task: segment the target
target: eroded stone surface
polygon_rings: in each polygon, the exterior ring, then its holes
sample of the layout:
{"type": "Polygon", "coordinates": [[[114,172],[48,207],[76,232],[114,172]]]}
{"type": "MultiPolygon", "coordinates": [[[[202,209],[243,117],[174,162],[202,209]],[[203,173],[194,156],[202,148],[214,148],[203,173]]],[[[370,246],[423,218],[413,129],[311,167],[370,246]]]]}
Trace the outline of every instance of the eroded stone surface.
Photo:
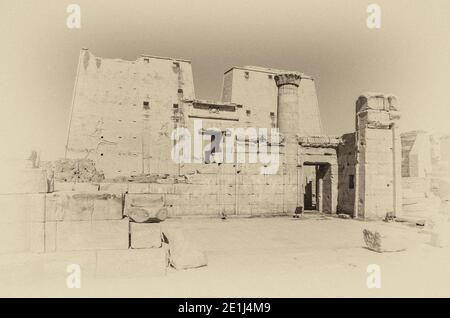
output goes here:
{"type": "Polygon", "coordinates": [[[200,251],[191,241],[187,240],[183,233],[181,229],[176,229],[164,228],[163,231],[164,238],[169,246],[169,261],[171,266],[178,270],[201,267],[206,266],[208,262],[206,254],[200,251]]]}
{"type": "Polygon", "coordinates": [[[407,249],[407,245],[405,241],[405,238],[400,235],[393,235],[389,236],[385,235],[381,235],[378,231],[365,229],[364,228],[363,233],[364,241],[368,249],[381,253],[384,252],[396,252],[403,251],[407,249]]]}

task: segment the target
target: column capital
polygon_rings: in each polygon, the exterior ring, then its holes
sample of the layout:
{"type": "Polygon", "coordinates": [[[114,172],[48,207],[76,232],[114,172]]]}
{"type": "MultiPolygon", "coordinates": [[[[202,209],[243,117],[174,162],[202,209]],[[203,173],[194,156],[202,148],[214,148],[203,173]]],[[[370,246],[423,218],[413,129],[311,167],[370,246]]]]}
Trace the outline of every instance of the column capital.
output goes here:
{"type": "Polygon", "coordinates": [[[275,76],[275,80],[277,87],[279,87],[285,85],[294,85],[298,87],[300,83],[301,77],[301,75],[297,73],[285,73],[283,74],[279,74],[275,76]]]}

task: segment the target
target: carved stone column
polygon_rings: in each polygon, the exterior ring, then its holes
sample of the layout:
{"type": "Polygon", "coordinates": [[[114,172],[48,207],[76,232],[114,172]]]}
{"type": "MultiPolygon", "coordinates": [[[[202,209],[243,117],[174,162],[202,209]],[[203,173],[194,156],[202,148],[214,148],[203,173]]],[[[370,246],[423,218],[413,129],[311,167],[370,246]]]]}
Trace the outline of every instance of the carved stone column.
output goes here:
{"type": "Polygon", "coordinates": [[[301,80],[301,75],[294,73],[288,73],[286,74],[280,74],[275,76],[276,84],[278,88],[278,108],[277,110],[278,126],[280,133],[286,136],[292,135],[296,135],[298,131],[299,117],[299,108],[298,87],[301,80]]]}

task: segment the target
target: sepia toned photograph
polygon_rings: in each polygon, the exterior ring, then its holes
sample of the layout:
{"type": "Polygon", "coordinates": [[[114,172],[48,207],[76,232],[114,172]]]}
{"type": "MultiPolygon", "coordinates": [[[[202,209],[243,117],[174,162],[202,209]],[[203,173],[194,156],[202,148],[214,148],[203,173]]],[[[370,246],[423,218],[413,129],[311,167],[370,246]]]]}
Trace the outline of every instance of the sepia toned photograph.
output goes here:
{"type": "Polygon", "coordinates": [[[170,308],[173,313],[195,313],[208,316],[217,313],[277,313],[274,298],[449,298],[450,290],[450,1],[444,0],[112,0],[0,0],[1,73],[0,84],[0,298],[138,298],[181,299],[170,308]],[[221,299],[220,305],[213,304],[199,299],[221,299]]]}

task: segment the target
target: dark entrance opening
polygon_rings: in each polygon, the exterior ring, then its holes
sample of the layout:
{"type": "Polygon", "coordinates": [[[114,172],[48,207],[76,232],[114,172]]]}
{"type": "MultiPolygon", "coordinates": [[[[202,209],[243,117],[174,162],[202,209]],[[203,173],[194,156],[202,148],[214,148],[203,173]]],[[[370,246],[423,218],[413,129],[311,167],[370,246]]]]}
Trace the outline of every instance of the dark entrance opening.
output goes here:
{"type": "Polygon", "coordinates": [[[331,166],[327,163],[305,163],[303,167],[304,206],[305,212],[331,212],[331,205],[332,207],[331,198],[332,193],[331,180],[331,166]]]}

